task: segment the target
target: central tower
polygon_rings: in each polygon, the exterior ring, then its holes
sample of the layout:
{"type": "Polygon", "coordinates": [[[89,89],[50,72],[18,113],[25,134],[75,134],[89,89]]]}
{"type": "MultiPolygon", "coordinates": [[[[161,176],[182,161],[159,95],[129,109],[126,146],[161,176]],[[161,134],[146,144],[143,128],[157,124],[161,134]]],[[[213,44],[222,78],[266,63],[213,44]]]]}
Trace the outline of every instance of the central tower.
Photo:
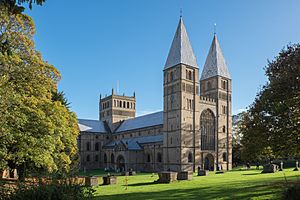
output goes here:
{"type": "Polygon", "coordinates": [[[195,116],[198,115],[196,106],[198,105],[196,100],[199,93],[199,69],[197,63],[185,26],[181,17],[172,43],[164,69],[164,143],[163,147],[164,163],[165,164],[164,169],[173,171],[194,170],[195,168],[195,162],[196,130],[200,130],[196,125],[195,116]]]}
{"type": "Polygon", "coordinates": [[[100,121],[105,121],[108,125],[110,128],[112,132],[119,126],[122,121],[129,119],[134,118],[136,113],[136,100],[135,93],[131,96],[119,95],[115,94],[113,88],[112,91],[111,95],[107,96],[103,98],[100,95],[99,108],[99,117],[100,121]]]}

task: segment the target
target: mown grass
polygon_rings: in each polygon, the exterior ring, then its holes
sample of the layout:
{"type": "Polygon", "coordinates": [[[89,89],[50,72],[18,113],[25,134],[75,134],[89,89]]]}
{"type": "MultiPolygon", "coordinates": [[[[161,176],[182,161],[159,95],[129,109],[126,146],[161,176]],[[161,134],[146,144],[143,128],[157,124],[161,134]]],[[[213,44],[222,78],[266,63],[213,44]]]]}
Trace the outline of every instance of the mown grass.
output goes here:
{"type": "MultiPolygon", "coordinates": [[[[145,173],[127,177],[128,186],[126,187],[125,176],[118,176],[118,182],[116,185],[100,186],[96,187],[95,200],[99,199],[104,200],[136,199],[140,200],[165,199],[199,199],[203,200],[218,199],[230,200],[241,199],[282,199],[281,193],[285,188],[286,182],[284,177],[284,173],[288,182],[297,181],[300,176],[300,172],[295,172],[291,169],[287,169],[282,172],[278,172],[271,174],[261,174],[261,170],[235,170],[227,172],[223,174],[217,174],[210,172],[209,176],[203,177],[198,177],[195,173],[192,181],[179,181],[169,184],[158,184],[153,182],[158,179],[157,174],[145,173]]],[[[94,175],[103,175],[102,171],[94,172],[90,173],[94,175]]]]}

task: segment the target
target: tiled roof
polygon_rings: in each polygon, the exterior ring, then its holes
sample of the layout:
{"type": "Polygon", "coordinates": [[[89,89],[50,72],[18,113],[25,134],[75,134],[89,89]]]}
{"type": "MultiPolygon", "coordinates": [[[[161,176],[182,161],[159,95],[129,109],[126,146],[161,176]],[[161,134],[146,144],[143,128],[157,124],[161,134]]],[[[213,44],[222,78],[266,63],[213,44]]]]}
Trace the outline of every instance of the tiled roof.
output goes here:
{"type": "Polygon", "coordinates": [[[161,134],[162,135],[149,136],[137,137],[129,138],[113,141],[104,146],[104,147],[109,148],[113,148],[121,143],[122,143],[126,146],[128,150],[142,150],[142,149],[141,145],[144,144],[152,143],[163,142],[163,135],[161,134]]]}
{"type": "Polygon", "coordinates": [[[172,43],[164,69],[167,69],[181,63],[184,64],[194,67],[198,68],[197,62],[187,33],[182,18],[180,17],[179,23],[174,37],[172,43]]]}
{"type": "Polygon", "coordinates": [[[223,54],[216,36],[216,34],[215,34],[209,51],[204,67],[202,73],[201,80],[207,79],[216,76],[220,76],[231,79],[231,77],[224,58],[223,54]]]}
{"type": "Polygon", "coordinates": [[[107,132],[105,128],[104,122],[97,120],[80,119],[78,119],[79,127],[80,131],[83,132],[101,133],[105,133],[107,132]]]}
{"type": "Polygon", "coordinates": [[[142,116],[130,119],[124,121],[116,131],[116,133],[137,129],[141,128],[154,126],[163,124],[163,111],[159,111],[161,112],[158,112],[142,116]]]}

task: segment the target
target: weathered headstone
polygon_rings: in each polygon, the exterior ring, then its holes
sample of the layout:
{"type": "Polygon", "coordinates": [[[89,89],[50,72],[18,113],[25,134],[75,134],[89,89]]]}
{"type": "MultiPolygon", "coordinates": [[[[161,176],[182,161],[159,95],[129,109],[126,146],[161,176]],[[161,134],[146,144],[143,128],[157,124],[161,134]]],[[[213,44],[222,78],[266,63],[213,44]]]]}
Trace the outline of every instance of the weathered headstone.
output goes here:
{"type": "Polygon", "coordinates": [[[192,180],[193,176],[193,172],[191,171],[180,171],[182,172],[178,172],[177,176],[177,180],[192,180]]]}
{"type": "Polygon", "coordinates": [[[272,164],[267,164],[263,166],[263,170],[262,173],[276,173],[274,172],[278,171],[278,165],[272,164]]]}
{"type": "Polygon", "coordinates": [[[0,178],[7,178],[14,179],[18,179],[18,177],[17,170],[15,169],[10,169],[12,170],[7,169],[7,170],[2,171],[0,178]]]}
{"type": "Polygon", "coordinates": [[[279,171],[283,171],[283,162],[281,160],[280,164],[279,171]]]}
{"type": "Polygon", "coordinates": [[[132,176],[136,175],[136,171],[127,171],[129,172],[124,171],[120,173],[122,174],[120,175],[125,176],[132,176]]]}
{"type": "Polygon", "coordinates": [[[85,185],[85,181],[86,177],[84,176],[79,176],[75,177],[72,177],[68,179],[68,183],[72,184],[81,185],[85,185]]]}
{"type": "Polygon", "coordinates": [[[132,176],[136,175],[136,171],[129,171],[129,176],[132,176]]]}
{"type": "Polygon", "coordinates": [[[299,168],[299,164],[297,160],[296,162],[295,169],[292,171],[299,171],[298,166],[299,168]]]}
{"type": "Polygon", "coordinates": [[[88,186],[98,186],[99,182],[98,184],[98,177],[94,176],[90,177],[85,177],[85,185],[88,186]]]}
{"type": "Polygon", "coordinates": [[[198,172],[198,176],[207,176],[209,173],[209,171],[207,170],[199,170],[198,172]]]}
{"type": "Polygon", "coordinates": [[[103,179],[103,185],[107,185],[116,184],[117,182],[117,177],[113,176],[104,176],[103,179]]]}
{"type": "Polygon", "coordinates": [[[125,176],[129,176],[129,172],[126,172],[124,171],[120,173],[122,174],[120,175],[125,176]]]}
{"type": "Polygon", "coordinates": [[[159,177],[158,182],[161,183],[169,183],[173,182],[177,180],[177,172],[173,172],[167,171],[165,172],[160,172],[158,173],[159,177]]]}
{"type": "Polygon", "coordinates": [[[5,170],[3,171],[2,172],[2,178],[9,178],[9,170],[5,170]]]}

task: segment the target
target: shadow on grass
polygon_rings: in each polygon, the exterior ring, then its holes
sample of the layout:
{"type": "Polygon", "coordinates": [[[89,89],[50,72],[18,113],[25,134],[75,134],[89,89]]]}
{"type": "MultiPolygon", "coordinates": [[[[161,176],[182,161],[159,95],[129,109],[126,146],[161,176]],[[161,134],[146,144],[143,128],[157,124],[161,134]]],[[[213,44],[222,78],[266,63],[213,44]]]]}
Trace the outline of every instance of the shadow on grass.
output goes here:
{"type": "Polygon", "coordinates": [[[225,185],[221,187],[205,187],[189,189],[176,189],[159,191],[139,192],[111,195],[98,196],[93,198],[95,200],[100,200],[110,199],[108,200],[120,199],[124,200],[129,199],[140,199],[144,200],[157,199],[161,200],[166,199],[174,200],[178,199],[199,199],[203,200],[218,199],[224,199],[228,200],[235,199],[249,199],[264,196],[263,200],[264,199],[269,199],[277,194],[276,198],[280,198],[280,193],[277,188],[272,187],[269,185],[257,185],[253,186],[253,185],[249,186],[243,185],[239,187],[233,186],[229,187],[225,185]]]}
{"type": "Polygon", "coordinates": [[[138,183],[132,184],[128,184],[128,186],[145,186],[149,185],[160,184],[154,181],[152,182],[148,182],[138,183]]]}
{"type": "Polygon", "coordinates": [[[260,172],[256,173],[252,173],[248,174],[241,174],[244,175],[248,176],[251,175],[258,175],[262,173],[260,172]]]}

